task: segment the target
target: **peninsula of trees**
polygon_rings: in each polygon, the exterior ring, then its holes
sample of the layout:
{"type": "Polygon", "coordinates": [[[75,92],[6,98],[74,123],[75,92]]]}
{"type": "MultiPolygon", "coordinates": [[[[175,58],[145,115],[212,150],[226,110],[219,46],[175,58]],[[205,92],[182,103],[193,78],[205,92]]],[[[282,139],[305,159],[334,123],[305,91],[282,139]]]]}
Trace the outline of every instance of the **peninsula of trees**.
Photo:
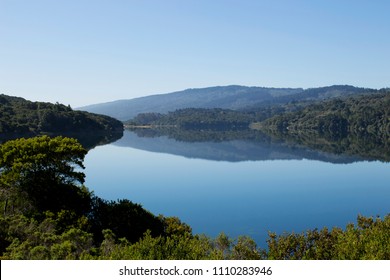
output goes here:
{"type": "Polygon", "coordinates": [[[36,135],[42,133],[76,133],[87,132],[117,132],[123,130],[123,124],[119,121],[111,117],[74,110],[69,106],[62,105],[57,103],[55,104],[43,102],[32,102],[19,97],[14,97],[1,94],[0,97],[0,134],[36,135]]]}

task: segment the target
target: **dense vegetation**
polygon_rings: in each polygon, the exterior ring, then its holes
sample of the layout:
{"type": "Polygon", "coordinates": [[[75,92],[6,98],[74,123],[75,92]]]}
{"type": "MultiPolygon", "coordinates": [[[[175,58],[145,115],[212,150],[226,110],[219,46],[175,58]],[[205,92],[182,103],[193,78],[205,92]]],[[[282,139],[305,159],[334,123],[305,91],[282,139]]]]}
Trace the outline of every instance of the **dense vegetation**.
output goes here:
{"type": "Polygon", "coordinates": [[[374,135],[385,140],[390,136],[390,91],[385,91],[382,93],[373,95],[353,97],[342,99],[335,99],[324,102],[320,102],[307,107],[300,111],[279,115],[271,118],[263,122],[263,125],[269,127],[270,129],[275,128],[279,130],[287,130],[292,133],[297,133],[302,130],[315,130],[323,134],[332,137],[342,137],[349,133],[365,135],[374,135]]]}
{"type": "Polygon", "coordinates": [[[141,113],[125,124],[134,125],[143,125],[166,126],[175,126],[184,129],[206,129],[219,130],[247,128],[251,122],[255,120],[255,115],[250,113],[244,113],[236,111],[223,109],[203,109],[190,108],[186,109],[181,109],[167,114],[149,113],[141,113]]]}
{"type": "MultiPolygon", "coordinates": [[[[323,111],[324,116],[321,116],[321,122],[319,126],[329,126],[324,128],[337,134],[341,128],[335,127],[331,127],[325,122],[329,122],[337,116],[347,116],[352,113],[351,118],[359,118],[361,114],[365,114],[364,121],[367,125],[370,124],[375,116],[369,115],[379,107],[380,97],[385,94],[386,90],[377,91],[373,90],[367,90],[345,86],[332,87],[315,89],[308,89],[303,92],[292,95],[283,95],[272,98],[272,102],[257,104],[255,103],[250,106],[237,110],[233,110],[217,108],[190,108],[180,109],[164,114],[154,112],[146,113],[141,113],[125,123],[130,126],[144,125],[161,126],[175,126],[184,129],[201,129],[222,130],[240,128],[248,128],[251,123],[264,121],[271,118],[273,119],[263,124],[266,126],[273,126],[277,125],[278,129],[288,124],[284,120],[289,118],[289,124],[294,123],[299,126],[295,121],[303,115],[308,121],[312,116],[307,112],[318,111],[323,111]],[[348,106],[354,104],[357,100],[361,100],[357,103],[363,103],[368,100],[372,106],[368,105],[369,109],[361,112],[362,107],[358,104],[348,106]],[[318,100],[323,100],[328,97],[328,100],[319,102],[318,100]],[[328,110],[332,110],[332,114],[329,114],[328,110]],[[338,96],[342,96],[342,98],[335,98],[338,96]],[[294,115],[295,111],[300,113],[294,115]],[[291,116],[296,116],[291,120],[291,116]],[[347,105],[340,105],[344,103],[347,105]]],[[[374,113],[378,115],[384,113],[384,111],[378,111],[374,113]]],[[[304,129],[313,127],[308,124],[304,129]]],[[[338,121],[334,119],[333,123],[338,121]]]]}
{"type": "Polygon", "coordinates": [[[296,111],[301,109],[311,104],[308,100],[303,102],[295,102],[279,105],[257,108],[248,108],[244,110],[233,110],[217,108],[206,109],[204,108],[192,108],[180,109],[166,114],[154,113],[141,113],[129,121],[124,122],[128,127],[141,126],[163,126],[167,127],[172,126],[185,130],[213,130],[217,131],[230,130],[237,130],[248,129],[250,124],[254,122],[258,122],[279,114],[296,111]]]}
{"type": "Polygon", "coordinates": [[[4,259],[390,259],[390,215],[381,219],[359,217],[357,225],[348,225],[345,230],[337,228],[332,229],[312,230],[299,234],[269,234],[267,250],[259,248],[249,237],[240,237],[234,241],[222,233],[214,239],[201,235],[194,235],[190,227],[174,217],[158,217],[145,210],[139,205],[127,200],[107,201],[97,197],[84,186],[83,161],[86,151],[76,140],[70,138],[41,136],[33,138],[8,141],[0,146],[0,204],[3,210],[0,216],[0,256],[4,259]]]}
{"type": "Polygon", "coordinates": [[[0,97],[0,133],[28,134],[32,135],[42,133],[60,133],[93,132],[122,131],[123,127],[122,123],[110,117],[73,110],[68,106],[60,104],[54,104],[42,102],[33,102],[17,97],[13,97],[1,94],[0,97]]]}
{"type": "Polygon", "coordinates": [[[253,128],[260,129],[277,138],[295,142],[312,148],[334,153],[342,153],[352,155],[358,155],[368,159],[378,159],[386,161],[390,161],[390,92],[383,90],[382,93],[372,95],[351,97],[340,99],[336,99],[318,103],[308,106],[299,111],[282,114],[272,117],[262,122],[252,125],[253,128]]]}
{"type": "MultiPolygon", "coordinates": [[[[123,237],[132,242],[137,241],[147,229],[151,230],[153,235],[159,235],[163,233],[163,221],[142,208],[142,207],[127,200],[114,201],[105,201],[92,194],[84,185],[83,161],[86,151],[75,139],[70,138],[41,136],[33,138],[8,141],[0,146],[0,181],[2,216],[0,234],[3,253],[6,247],[25,246],[43,246],[39,238],[45,239],[48,234],[64,233],[72,230],[78,232],[85,230],[89,237],[90,245],[97,244],[103,240],[103,230],[108,228],[119,237],[123,237]],[[36,243],[31,244],[27,237],[34,238],[36,243]],[[33,236],[26,235],[33,227],[33,236]],[[50,231],[44,234],[38,230],[45,230],[50,231]],[[15,222],[24,224],[18,226],[15,222]]],[[[56,243],[56,235],[52,239],[45,241],[56,243]]]]}

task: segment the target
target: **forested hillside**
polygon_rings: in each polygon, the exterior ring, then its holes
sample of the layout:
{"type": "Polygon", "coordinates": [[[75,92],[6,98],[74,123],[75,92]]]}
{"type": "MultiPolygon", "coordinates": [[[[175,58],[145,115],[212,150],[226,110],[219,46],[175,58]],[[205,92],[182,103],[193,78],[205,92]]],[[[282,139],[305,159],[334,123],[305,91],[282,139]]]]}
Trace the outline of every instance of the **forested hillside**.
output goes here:
{"type": "Polygon", "coordinates": [[[380,108],[379,103],[387,101],[380,99],[386,94],[386,90],[379,91],[359,91],[358,88],[343,86],[345,87],[334,87],[312,89],[293,95],[285,95],[274,98],[271,104],[254,105],[241,110],[233,110],[218,108],[185,108],[164,114],[152,112],[148,113],[141,113],[124,124],[131,125],[141,125],[174,126],[185,129],[214,129],[219,130],[239,128],[248,128],[251,123],[261,122],[269,118],[262,125],[272,128],[287,129],[287,126],[305,129],[317,129],[323,131],[330,131],[334,134],[347,132],[345,125],[346,121],[350,122],[351,129],[361,132],[363,126],[368,131],[373,131],[374,127],[383,130],[384,128],[379,122],[378,115],[385,116],[385,108],[380,108]],[[338,99],[334,96],[343,96],[338,99]],[[321,100],[326,97],[330,99],[321,100]]]}
{"type": "Polygon", "coordinates": [[[339,137],[343,137],[350,133],[362,136],[370,136],[387,141],[390,135],[390,91],[383,90],[382,93],[364,96],[350,97],[343,99],[336,99],[317,103],[307,107],[299,111],[275,116],[264,121],[259,125],[265,128],[288,132],[288,134],[298,134],[303,131],[315,131],[322,135],[335,138],[339,137]]]}
{"type": "Polygon", "coordinates": [[[54,104],[43,102],[33,102],[17,97],[13,97],[2,94],[0,97],[0,133],[37,134],[44,132],[56,133],[63,132],[120,131],[124,128],[121,122],[110,117],[86,112],[72,110],[70,106],[66,106],[61,104],[54,104]]]}
{"type": "Polygon", "coordinates": [[[246,110],[257,111],[262,108],[294,102],[315,101],[344,96],[371,93],[375,92],[376,90],[343,85],[337,85],[325,87],[305,89],[297,88],[280,88],[250,87],[244,86],[232,85],[230,86],[222,86],[203,88],[185,89],[187,90],[164,94],[153,95],[126,100],[121,100],[82,107],[81,109],[91,112],[103,114],[111,116],[123,121],[127,121],[142,113],[158,113],[165,114],[176,110],[190,108],[210,109],[217,108],[233,110],[246,110]]]}
{"type": "Polygon", "coordinates": [[[184,129],[209,129],[222,130],[236,128],[248,128],[249,124],[256,119],[256,114],[252,113],[244,113],[236,111],[224,109],[211,109],[189,108],[187,109],[181,109],[166,114],[150,113],[142,113],[138,115],[133,119],[125,123],[129,125],[144,125],[167,126],[175,126],[184,129]]]}
{"type": "Polygon", "coordinates": [[[233,110],[217,108],[208,109],[202,108],[193,108],[179,109],[165,114],[157,113],[141,113],[129,121],[124,122],[125,125],[130,126],[143,126],[147,125],[154,126],[174,126],[183,129],[200,129],[215,130],[238,129],[248,129],[250,124],[254,122],[259,122],[276,115],[299,110],[313,103],[309,101],[302,101],[300,102],[292,102],[284,104],[274,105],[260,108],[258,107],[248,108],[244,110],[233,110]]]}

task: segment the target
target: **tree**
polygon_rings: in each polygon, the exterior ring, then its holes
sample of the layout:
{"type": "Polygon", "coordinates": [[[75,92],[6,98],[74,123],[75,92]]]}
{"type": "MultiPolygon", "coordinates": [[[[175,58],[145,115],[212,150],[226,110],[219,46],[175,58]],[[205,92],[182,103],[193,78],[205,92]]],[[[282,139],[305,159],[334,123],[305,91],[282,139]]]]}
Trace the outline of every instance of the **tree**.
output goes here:
{"type": "Polygon", "coordinates": [[[35,212],[41,213],[47,210],[57,212],[63,209],[71,209],[77,212],[86,212],[90,207],[90,193],[82,186],[85,177],[84,173],[79,170],[84,168],[83,163],[84,158],[87,152],[75,139],[63,137],[59,137],[51,138],[47,136],[41,136],[27,139],[23,138],[6,142],[0,146],[0,182],[1,198],[4,204],[4,215],[9,211],[15,211],[15,208],[24,213],[35,212]]]}
{"type": "Polygon", "coordinates": [[[134,203],[126,199],[122,199],[117,201],[106,201],[98,197],[92,197],[92,209],[89,216],[91,224],[91,229],[99,243],[104,236],[101,234],[104,229],[110,229],[113,233],[113,234],[119,238],[126,238],[129,242],[134,243],[140,239],[147,230],[150,230],[152,236],[155,237],[164,234],[164,221],[143,208],[141,205],[134,203]]]}

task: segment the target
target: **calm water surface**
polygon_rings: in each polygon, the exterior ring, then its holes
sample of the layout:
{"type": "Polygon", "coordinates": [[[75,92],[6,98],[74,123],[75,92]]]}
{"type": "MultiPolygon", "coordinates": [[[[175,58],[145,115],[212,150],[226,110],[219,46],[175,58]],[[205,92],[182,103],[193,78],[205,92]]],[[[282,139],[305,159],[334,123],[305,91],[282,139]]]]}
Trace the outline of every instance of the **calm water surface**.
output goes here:
{"type": "MultiPolygon", "coordinates": [[[[303,159],[244,161],[229,162],[202,159],[136,149],[125,145],[120,140],[116,143],[97,147],[89,152],[85,160],[86,185],[100,197],[110,200],[125,198],[141,204],[152,213],[178,217],[192,227],[195,233],[204,233],[213,237],[222,231],[233,237],[240,235],[248,235],[264,246],[268,230],[280,233],[287,231],[301,232],[307,229],[338,226],[343,227],[350,222],[355,222],[358,214],[373,216],[378,215],[383,216],[390,212],[390,163],[360,161],[346,164],[336,164],[314,160],[303,159]]],[[[169,140],[174,144],[176,140],[169,140]]]]}

